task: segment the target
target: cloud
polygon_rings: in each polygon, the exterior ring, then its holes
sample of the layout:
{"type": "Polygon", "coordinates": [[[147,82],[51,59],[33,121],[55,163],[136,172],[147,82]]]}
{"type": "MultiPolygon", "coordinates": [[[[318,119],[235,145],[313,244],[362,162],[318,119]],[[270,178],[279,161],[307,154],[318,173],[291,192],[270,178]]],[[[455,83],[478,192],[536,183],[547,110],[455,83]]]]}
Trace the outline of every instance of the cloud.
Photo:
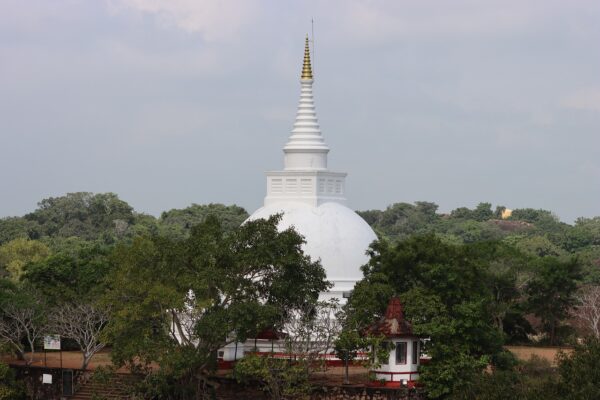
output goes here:
{"type": "Polygon", "coordinates": [[[343,2],[339,8],[339,25],[343,27],[344,34],[365,41],[376,41],[400,37],[444,38],[450,36],[483,35],[513,35],[517,32],[536,30],[534,24],[553,12],[555,1],[541,2],[484,2],[468,0],[458,0],[453,2],[409,1],[363,1],[343,2]]]}
{"type": "Polygon", "coordinates": [[[206,41],[211,42],[227,41],[237,37],[242,29],[252,22],[259,8],[255,0],[230,0],[226,1],[216,0],[108,0],[109,7],[112,12],[123,12],[127,11],[154,16],[158,23],[166,27],[176,27],[190,33],[200,33],[206,41]]]}
{"type": "Polygon", "coordinates": [[[570,109],[587,110],[600,111],[600,89],[594,88],[584,89],[576,92],[564,98],[561,103],[562,107],[570,109]]]}

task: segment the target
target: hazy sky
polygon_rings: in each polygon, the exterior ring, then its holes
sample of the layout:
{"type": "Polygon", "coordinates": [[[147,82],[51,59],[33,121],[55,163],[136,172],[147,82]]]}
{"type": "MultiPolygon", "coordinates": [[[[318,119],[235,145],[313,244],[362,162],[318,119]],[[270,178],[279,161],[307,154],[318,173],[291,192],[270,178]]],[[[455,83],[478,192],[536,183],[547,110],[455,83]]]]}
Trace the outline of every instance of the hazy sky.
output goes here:
{"type": "Polygon", "coordinates": [[[304,37],[315,19],[315,100],[323,134],[331,149],[329,163],[332,170],[347,172],[348,205],[355,209],[383,208],[394,202],[433,201],[444,211],[485,201],[511,208],[529,207],[551,209],[569,223],[579,216],[600,215],[600,1],[590,1],[480,1],[439,1],[127,0],[0,0],[0,216],[21,215],[34,209],[40,199],[76,191],[115,192],[137,210],[157,215],[164,210],[211,202],[236,203],[252,211],[261,205],[266,191],[264,171],[283,168],[282,148],[291,130],[297,104],[304,37]]]}

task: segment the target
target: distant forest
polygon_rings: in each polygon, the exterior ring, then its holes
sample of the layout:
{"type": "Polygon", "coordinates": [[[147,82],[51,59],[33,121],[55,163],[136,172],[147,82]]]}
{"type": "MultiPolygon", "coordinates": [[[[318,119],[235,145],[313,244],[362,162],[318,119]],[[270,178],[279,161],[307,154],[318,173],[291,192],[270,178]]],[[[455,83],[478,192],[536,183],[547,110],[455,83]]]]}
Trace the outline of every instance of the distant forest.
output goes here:
{"type": "MultiPolygon", "coordinates": [[[[499,240],[511,245],[525,254],[538,257],[553,256],[566,259],[576,256],[583,267],[586,282],[600,283],[600,217],[577,219],[573,225],[562,222],[551,211],[531,208],[515,209],[510,216],[502,218],[505,207],[492,208],[491,203],[481,203],[473,209],[460,207],[447,214],[438,213],[438,205],[430,202],[418,201],[413,204],[405,203],[394,203],[384,210],[357,211],[371,226],[380,237],[392,241],[401,240],[416,234],[434,233],[447,243],[455,244],[499,240]]],[[[9,217],[0,219],[0,246],[18,238],[40,241],[51,250],[60,251],[77,244],[94,243],[109,245],[142,234],[158,234],[176,238],[184,238],[189,234],[191,227],[203,221],[209,215],[217,215],[226,230],[240,225],[249,215],[245,209],[236,205],[210,204],[203,205],[193,204],[187,208],[165,211],[157,218],[147,214],[137,212],[126,202],[113,193],[94,193],[80,192],[45,199],[39,202],[37,210],[20,217],[9,217]]]]}
{"type": "MultiPolygon", "coordinates": [[[[29,257],[36,257],[58,252],[71,252],[78,248],[92,245],[109,246],[143,234],[157,234],[175,239],[188,237],[191,227],[205,220],[208,215],[216,215],[226,231],[240,225],[249,215],[244,208],[234,205],[211,204],[203,205],[193,204],[187,208],[165,211],[158,217],[136,212],[130,205],[115,194],[78,192],[41,200],[37,209],[23,216],[0,218],[0,270],[14,269],[20,266],[8,265],[18,259],[18,265],[32,261],[29,257]]],[[[577,257],[583,268],[585,283],[600,283],[600,217],[578,218],[573,225],[562,222],[551,211],[539,209],[515,209],[508,217],[504,207],[492,208],[490,203],[481,203],[473,209],[460,207],[447,214],[438,213],[438,205],[431,202],[417,202],[413,204],[405,203],[396,203],[383,210],[356,211],[371,225],[379,237],[393,242],[406,239],[412,235],[433,234],[449,244],[473,243],[488,241],[501,241],[512,246],[524,254],[535,258],[549,256],[565,259],[577,257]]]]}

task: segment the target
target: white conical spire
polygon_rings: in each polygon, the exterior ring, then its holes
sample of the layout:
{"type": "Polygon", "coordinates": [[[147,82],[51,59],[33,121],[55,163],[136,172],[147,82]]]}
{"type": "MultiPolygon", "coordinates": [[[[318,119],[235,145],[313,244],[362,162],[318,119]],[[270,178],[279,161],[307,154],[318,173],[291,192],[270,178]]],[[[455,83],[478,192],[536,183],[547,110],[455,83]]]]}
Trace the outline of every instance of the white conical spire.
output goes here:
{"type": "Polygon", "coordinates": [[[324,140],[320,130],[314,104],[312,89],[313,78],[310,60],[310,54],[308,37],[307,35],[305,45],[305,51],[303,64],[303,68],[300,81],[301,85],[301,94],[296,119],[292,133],[287,143],[284,148],[285,160],[284,158],[285,170],[323,170],[327,169],[327,155],[329,149],[324,140]]]}

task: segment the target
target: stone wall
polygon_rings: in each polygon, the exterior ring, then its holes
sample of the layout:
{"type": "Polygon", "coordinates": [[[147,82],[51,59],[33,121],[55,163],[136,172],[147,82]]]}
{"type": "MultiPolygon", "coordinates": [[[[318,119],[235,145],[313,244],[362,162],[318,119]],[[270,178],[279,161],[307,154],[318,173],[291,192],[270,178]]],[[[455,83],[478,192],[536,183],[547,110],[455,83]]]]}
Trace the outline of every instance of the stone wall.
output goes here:
{"type": "Polygon", "coordinates": [[[417,389],[397,388],[375,388],[360,386],[335,386],[331,387],[324,387],[315,392],[311,398],[313,400],[424,400],[423,392],[417,389]]]}

